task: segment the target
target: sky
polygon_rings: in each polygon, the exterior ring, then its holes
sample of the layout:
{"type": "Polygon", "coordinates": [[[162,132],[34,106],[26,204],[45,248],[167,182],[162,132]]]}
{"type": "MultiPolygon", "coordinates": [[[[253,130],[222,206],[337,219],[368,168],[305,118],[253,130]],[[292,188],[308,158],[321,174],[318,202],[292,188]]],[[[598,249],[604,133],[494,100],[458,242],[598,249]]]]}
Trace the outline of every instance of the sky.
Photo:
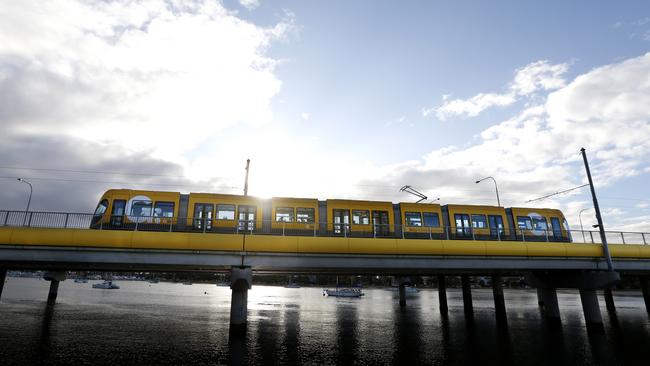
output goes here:
{"type": "Polygon", "coordinates": [[[24,210],[30,188],[15,179],[22,176],[33,184],[32,211],[92,212],[105,189],[116,188],[242,194],[246,160],[251,159],[249,194],[262,197],[348,198],[413,203],[417,198],[399,190],[408,184],[438,203],[497,204],[493,182],[474,183],[485,176],[495,177],[503,206],[560,208],[573,228],[595,224],[589,189],[583,188],[532,203],[527,201],[587,183],[579,148],[586,148],[606,229],[650,232],[650,22],[650,4],[646,1],[594,2],[453,1],[341,1],[255,0],[193,1],[29,0],[0,2],[0,209],[24,210]]]}

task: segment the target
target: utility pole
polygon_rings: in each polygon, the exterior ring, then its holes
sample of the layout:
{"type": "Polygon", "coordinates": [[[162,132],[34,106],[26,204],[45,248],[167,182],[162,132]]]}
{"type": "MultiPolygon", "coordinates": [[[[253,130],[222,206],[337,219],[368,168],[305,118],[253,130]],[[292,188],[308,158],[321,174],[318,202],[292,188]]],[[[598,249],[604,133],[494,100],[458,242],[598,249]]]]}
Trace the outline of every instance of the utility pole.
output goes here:
{"type": "Polygon", "coordinates": [[[244,196],[247,196],[248,194],[248,181],[249,173],[250,159],[247,159],[246,168],[245,184],[244,189],[244,196]]]}
{"type": "Polygon", "coordinates": [[[607,262],[608,271],[613,271],[613,266],[611,256],[609,251],[608,246],[601,215],[595,191],[586,155],[585,148],[581,148],[581,153],[583,158],[590,187],[595,211],[602,243],[603,247],[603,251],[607,262]]]}

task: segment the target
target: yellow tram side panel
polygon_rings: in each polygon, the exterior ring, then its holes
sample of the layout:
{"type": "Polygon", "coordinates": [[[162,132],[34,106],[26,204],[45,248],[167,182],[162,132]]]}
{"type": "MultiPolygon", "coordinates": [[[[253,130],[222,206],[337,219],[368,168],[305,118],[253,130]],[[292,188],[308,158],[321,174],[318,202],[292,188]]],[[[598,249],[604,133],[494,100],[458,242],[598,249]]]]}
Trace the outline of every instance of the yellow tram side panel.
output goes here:
{"type": "MultiPolygon", "coordinates": [[[[401,216],[401,226],[405,232],[424,233],[444,233],[444,223],[441,205],[437,204],[421,203],[408,203],[403,202],[399,203],[401,216]],[[423,213],[437,213],[439,220],[439,227],[430,227],[420,226],[422,227],[408,226],[406,224],[406,212],[414,212],[418,213],[422,216],[423,213]]],[[[421,223],[424,225],[424,222],[421,223]]]]}
{"type": "Polygon", "coordinates": [[[500,215],[503,222],[504,230],[506,234],[510,232],[510,224],[506,214],[505,208],[496,206],[482,205],[463,205],[449,204],[447,206],[451,229],[452,234],[456,229],[455,214],[465,214],[469,215],[469,225],[472,226],[472,215],[484,215],[486,219],[486,229],[472,228],[472,232],[477,235],[490,235],[489,222],[488,215],[500,215]]]}
{"type": "Polygon", "coordinates": [[[319,218],[318,207],[318,200],[309,198],[298,198],[276,197],[271,198],[271,218],[267,218],[271,220],[271,228],[275,230],[289,229],[294,230],[311,230],[318,229],[319,218]],[[297,208],[308,208],[314,210],[314,222],[310,223],[301,223],[297,222],[297,208]],[[294,212],[293,222],[288,222],[276,221],[276,212],[277,208],[293,208],[294,212]]]}
{"type": "Polygon", "coordinates": [[[258,230],[262,228],[262,208],[263,200],[259,198],[250,196],[222,194],[202,193],[190,193],[188,207],[188,225],[192,224],[194,216],[194,208],[196,203],[213,204],[213,226],[217,228],[232,228],[234,232],[237,225],[239,214],[239,205],[255,206],[255,229],[258,230]],[[235,220],[219,220],[216,216],[216,204],[235,205],[235,220]]]}
{"type": "Polygon", "coordinates": [[[373,233],[372,216],[372,211],[386,211],[388,214],[388,219],[389,233],[393,234],[395,230],[394,225],[395,221],[394,217],[393,206],[391,202],[379,201],[346,200],[334,199],[329,199],[326,201],[328,218],[327,227],[328,231],[333,231],[334,227],[333,226],[333,211],[338,209],[343,210],[348,210],[350,215],[350,231],[355,232],[373,233]],[[353,210],[360,210],[369,211],[371,217],[368,225],[356,225],[352,223],[353,210]]]}
{"type": "MultiPolygon", "coordinates": [[[[556,218],[560,221],[562,235],[564,238],[568,238],[568,234],[565,225],[565,218],[562,212],[558,209],[540,208],[534,208],[512,207],[513,219],[517,229],[519,230],[517,216],[526,216],[531,217],[536,214],[545,217],[549,237],[553,235],[553,230],[551,224],[551,218],[556,218]]],[[[524,234],[527,236],[540,235],[546,235],[546,233],[540,233],[539,231],[531,230],[524,230],[524,234]]],[[[522,233],[518,231],[518,236],[522,233]]]]}
{"type": "MultiPolygon", "coordinates": [[[[107,210],[102,219],[102,223],[109,223],[111,219],[111,214],[113,211],[113,204],[114,200],[124,200],[128,202],[131,198],[138,196],[144,196],[150,199],[153,205],[157,202],[173,202],[174,204],[173,222],[175,225],[178,215],[179,209],[180,193],[178,192],[141,190],[121,189],[110,189],[103,194],[101,200],[106,199],[109,203],[107,210]]],[[[157,224],[170,224],[169,218],[157,218],[157,224]]],[[[125,218],[126,222],[132,223],[133,221],[129,219],[130,212],[125,212],[125,218]]]]}

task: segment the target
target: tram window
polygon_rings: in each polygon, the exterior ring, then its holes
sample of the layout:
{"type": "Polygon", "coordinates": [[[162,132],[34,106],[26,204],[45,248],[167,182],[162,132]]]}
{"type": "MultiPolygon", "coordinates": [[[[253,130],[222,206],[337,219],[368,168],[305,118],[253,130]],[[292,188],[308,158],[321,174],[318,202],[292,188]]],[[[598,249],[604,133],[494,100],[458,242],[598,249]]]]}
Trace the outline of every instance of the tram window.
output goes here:
{"type": "Polygon", "coordinates": [[[147,217],[151,216],[152,210],[152,201],[137,200],[133,201],[131,209],[131,216],[142,217],[147,217]]]}
{"type": "Polygon", "coordinates": [[[369,211],[365,210],[353,210],[352,213],[352,220],[353,224],[358,225],[369,225],[370,221],[370,215],[369,211]]]}
{"type": "Polygon", "coordinates": [[[154,217],[165,217],[170,218],[174,216],[174,202],[163,202],[157,201],[159,202],[156,202],[154,207],[153,214],[154,217]]]}
{"type": "Polygon", "coordinates": [[[533,217],[532,220],[532,222],[534,230],[548,230],[548,227],[547,222],[545,217],[541,217],[537,218],[538,217],[533,217]]]}
{"type": "Polygon", "coordinates": [[[94,215],[99,216],[103,215],[103,214],[106,210],[108,207],[108,200],[104,199],[98,205],[94,214],[94,215]]]}
{"type": "Polygon", "coordinates": [[[313,208],[296,208],[296,214],[297,222],[306,223],[314,223],[315,221],[315,209],[313,208]]]}
{"type": "Polygon", "coordinates": [[[276,209],[276,222],[293,222],[294,220],[294,208],[290,207],[279,207],[277,208],[276,209]]]}
{"type": "Polygon", "coordinates": [[[531,218],[527,216],[518,216],[517,219],[519,229],[526,230],[532,230],[533,227],[532,224],[531,218]]]}
{"type": "Polygon", "coordinates": [[[408,226],[417,227],[421,227],[422,225],[422,221],[421,214],[418,212],[405,212],[405,218],[407,227],[408,226]]]}
{"type": "Polygon", "coordinates": [[[475,228],[479,229],[483,229],[487,228],[487,223],[485,215],[471,215],[472,221],[472,227],[475,228]]]}
{"type": "Polygon", "coordinates": [[[230,205],[218,204],[217,206],[216,204],[217,212],[217,220],[234,220],[235,218],[235,207],[234,205],[230,205]]]}
{"type": "Polygon", "coordinates": [[[425,227],[440,227],[440,223],[438,214],[434,213],[424,212],[423,215],[423,223],[425,227]]]}

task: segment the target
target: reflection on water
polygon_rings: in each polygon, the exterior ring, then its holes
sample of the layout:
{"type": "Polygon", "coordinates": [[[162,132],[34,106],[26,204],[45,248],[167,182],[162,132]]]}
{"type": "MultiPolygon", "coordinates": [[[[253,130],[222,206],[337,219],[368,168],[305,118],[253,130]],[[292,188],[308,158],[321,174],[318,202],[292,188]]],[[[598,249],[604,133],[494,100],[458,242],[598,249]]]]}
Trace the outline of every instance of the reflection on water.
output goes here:
{"type": "Polygon", "coordinates": [[[367,289],[362,299],[328,298],[322,296],[319,288],[288,289],[255,285],[249,294],[249,323],[244,334],[229,334],[230,289],[211,285],[184,286],[177,284],[121,281],[121,290],[91,289],[92,283],[79,284],[69,281],[61,282],[57,305],[50,307],[45,306],[49,282],[33,279],[11,278],[6,285],[0,305],[0,359],[3,364],[211,364],[429,364],[580,365],[639,364],[639,360],[650,360],[650,325],[641,296],[633,292],[617,293],[617,314],[607,314],[603,304],[604,328],[585,327],[577,291],[558,292],[562,318],[562,325],[546,324],[539,314],[535,292],[531,290],[506,290],[507,323],[496,323],[490,290],[473,290],[475,315],[470,321],[464,317],[460,290],[449,289],[449,315],[441,316],[438,311],[437,292],[428,289],[407,297],[407,308],[399,308],[396,293],[379,289],[367,289]]]}

